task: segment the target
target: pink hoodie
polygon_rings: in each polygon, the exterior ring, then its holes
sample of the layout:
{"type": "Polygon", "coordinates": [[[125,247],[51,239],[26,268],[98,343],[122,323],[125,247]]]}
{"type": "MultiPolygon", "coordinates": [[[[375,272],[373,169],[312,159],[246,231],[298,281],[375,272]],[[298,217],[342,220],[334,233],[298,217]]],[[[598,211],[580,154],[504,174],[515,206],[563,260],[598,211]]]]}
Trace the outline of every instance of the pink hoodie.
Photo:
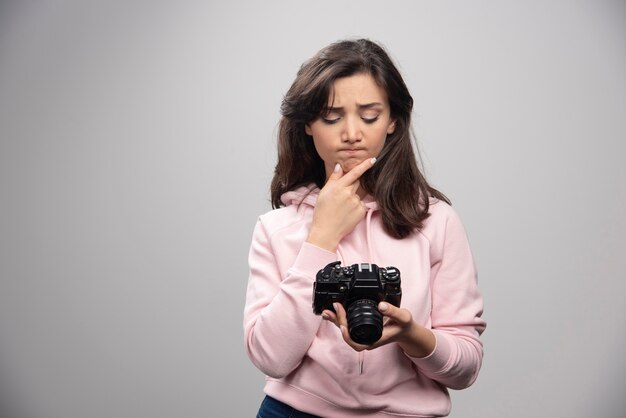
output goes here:
{"type": "Polygon", "coordinates": [[[482,361],[482,344],[479,338],[486,325],[481,318],[483,303],[477,287],[475,268],[465,231],[455,211],[443,201],[432,201],[430,215],[421,231],[401,240],[390,237],[384,230],[376,202],[366,197],[367,215],[341,242],[336,254],[306,243],[319,188],[311,186],[286,193],[281,197],[286,207],[271,211],[259,218],[254,231],[249,257],[250,274],[244,316],[245,346],[250,359],[267,377],[265,393],[300,410],[325,417],[423,417],[446,416],[451,409],[447,388],[460,389],[470,386],[477,377],[482,361]],[[312,291],[317,271],[333,261],[341,261],[342,265],[369,262],[383,267],[395,265],[401,272],[403,293],[401,307],[409,310],[416,322],[433,330],[436,337],[436,349],[426,358],[410,358],[394,343],[370,351],[356,352],[344,342],[337,327],[312,312],[312,291]]]}

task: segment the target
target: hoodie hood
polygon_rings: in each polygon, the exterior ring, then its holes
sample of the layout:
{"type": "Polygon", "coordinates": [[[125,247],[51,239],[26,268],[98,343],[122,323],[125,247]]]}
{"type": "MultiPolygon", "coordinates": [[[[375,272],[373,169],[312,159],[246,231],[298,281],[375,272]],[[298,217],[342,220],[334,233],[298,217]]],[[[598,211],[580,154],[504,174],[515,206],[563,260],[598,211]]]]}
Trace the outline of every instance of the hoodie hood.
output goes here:
{"type": "MultiPolygon", "coordinates": [[[[320,189],[314,184],[312,183],[308,185],[299,187],[294,190],[284,193],[281,197],[281,202],[286,205],[284,206],[299,205],[303,203],[312,207],[315,207],[316,202],[319,195],[320,189]]],[[[378,204],[372,196],[368,194],[362,200],[369,213],[379,210],[378,204]]]]}

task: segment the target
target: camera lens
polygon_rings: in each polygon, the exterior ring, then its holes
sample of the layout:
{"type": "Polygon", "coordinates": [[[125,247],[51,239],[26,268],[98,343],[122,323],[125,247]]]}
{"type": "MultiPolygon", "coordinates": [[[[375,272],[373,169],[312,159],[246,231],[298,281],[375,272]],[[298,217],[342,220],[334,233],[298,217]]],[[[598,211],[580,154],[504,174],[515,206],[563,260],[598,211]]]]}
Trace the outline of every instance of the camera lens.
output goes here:
{"type": "Polygon", "coordinates": [[[382,314],[378,311],[376,302],[369,299],[360,299],[351,303],[347,310],[347,316],[349,332],[351,339],[359,344],[370,345],[379,340],[382,334],[383,323],[382,314]]]}

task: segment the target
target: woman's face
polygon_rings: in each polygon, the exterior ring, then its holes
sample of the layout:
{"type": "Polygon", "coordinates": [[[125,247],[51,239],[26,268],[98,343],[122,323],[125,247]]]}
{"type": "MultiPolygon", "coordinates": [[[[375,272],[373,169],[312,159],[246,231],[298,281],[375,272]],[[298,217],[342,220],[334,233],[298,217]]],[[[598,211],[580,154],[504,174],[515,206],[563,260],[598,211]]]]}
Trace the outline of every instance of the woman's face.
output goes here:
{"type": "Polygon", "coordinates": [[[389,102],[385,90],[379,86],[370,74],[361,73],[351,76],[337,79],[333,85],[328,105],[328,113],[314,120],[305,126],[306,133],[312,137],[316,150],[325,164],[326,178],[330,176],[336,164],[340,164],[345,174],[365,159],[378,156],[382,149],[387,135],[393,133],[396,121],[391,119],[389,102]]]}

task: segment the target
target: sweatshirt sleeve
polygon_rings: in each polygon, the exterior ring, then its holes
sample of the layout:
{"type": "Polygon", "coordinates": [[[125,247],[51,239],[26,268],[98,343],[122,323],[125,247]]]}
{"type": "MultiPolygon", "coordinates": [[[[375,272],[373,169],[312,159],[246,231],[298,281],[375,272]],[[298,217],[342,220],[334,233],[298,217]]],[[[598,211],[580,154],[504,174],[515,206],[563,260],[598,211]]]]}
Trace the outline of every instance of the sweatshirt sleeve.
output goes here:
{"type": "Polygon", "coordinates": [[[279,378],[286,376],[300,364],[316,334],[322,319],[313,313],[312,306],[313,285],[317,271],[329,263],[337,260],[337,255],[308,243],[303,243],[291,267],[286,272],[280,271],[270,239],[260,219],[255,228],[249,254],[249,265],[250,269],[244,313],[244,334],[246,351],[254,365],[268,376],[279,378]]]}
{"type": "Polygon", "coordinates": [[[444,231],[431,244],[435,246],[431,274],[432,310],[431,314],[432,330],[436,338],[436,347],[430,355],[424,358],[411,358],[422,373],[434,380],[452,389],[462,389],[471,385],[476,379],[482,363],[483,349],[480,337],[487,324],[481,318],[483,310],[483,301],[478,289],[475,266],[465,231],[457,214],[450,207],[450,212],[446,218],[444,231]]]}

